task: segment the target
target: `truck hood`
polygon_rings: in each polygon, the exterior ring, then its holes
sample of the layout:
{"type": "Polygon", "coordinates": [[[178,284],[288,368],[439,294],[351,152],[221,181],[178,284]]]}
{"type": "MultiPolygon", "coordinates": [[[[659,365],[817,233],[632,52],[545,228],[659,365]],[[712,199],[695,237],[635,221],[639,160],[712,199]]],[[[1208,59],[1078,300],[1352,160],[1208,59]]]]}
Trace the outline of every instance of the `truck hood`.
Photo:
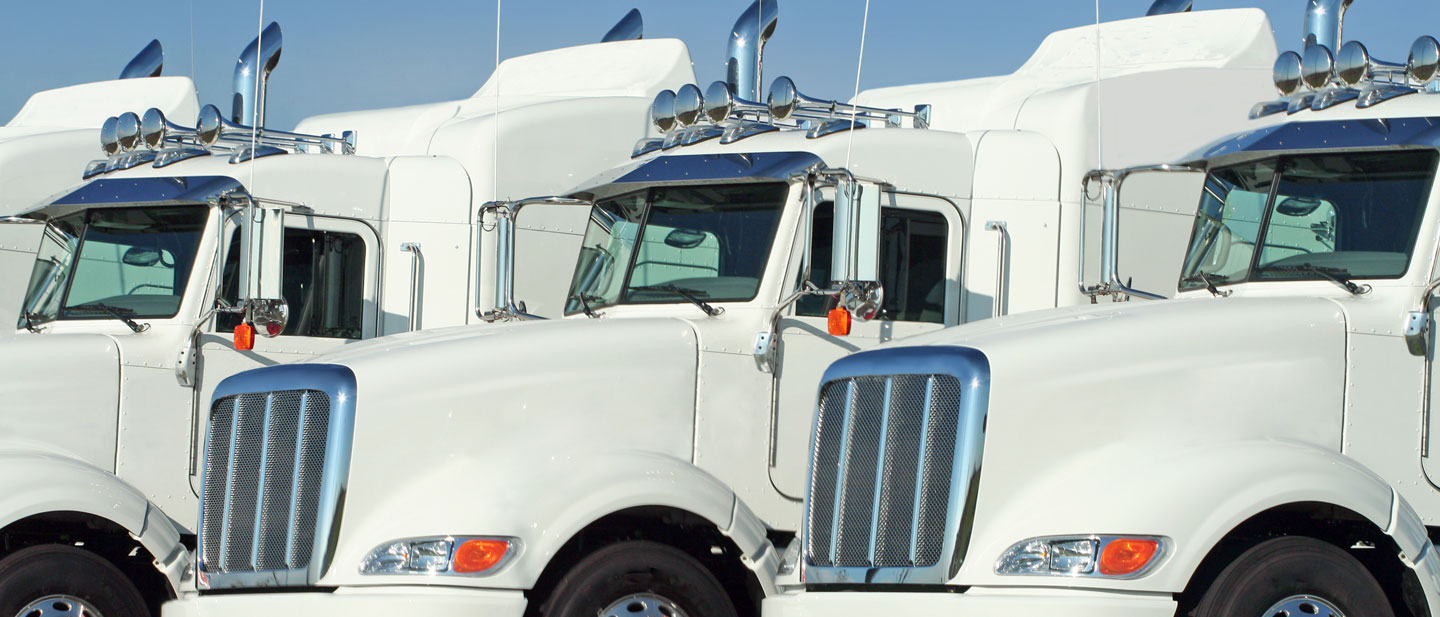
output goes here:
{"type": "Polygon", "coordinates": [[[566,511],[581,497],[561,490],[536,490],[573,478],[615,456],[636,452],[691,461],[698,345],[694,329],[681,319],[562,320],[464,327],[390,337],[318,358],[313,362],[345,365],[356,377],[354,439],[343,520],[333,568],[321,584],[375,583],[377,577],[355,578],[359,562],[379,543],[406,537],[437,535],[494,535],[518,537],[524,545],[537,546],[562,516],[548,514],[566,511]]]}
{"type": "MultiPolygon", "coordinates": [[[[1244,442],[1290,443],[1338,453],[1342,431],[1347,333],[1341,304],[1325,298],[1269,297],[1166,300],[1062,309],[991,320],[906,340],[902,345],[958,345],[982,350],[990,364],[990,396],[974,532],[968,559],[956,580],[962,584],[998,584],[992,563],[1010,544],[1036,534],[1057,533],[1159,533],[1144,498],[1148,487],[1186,478],[1195,452],[1244,442]]],[[[1171,514],[1175,520],[1201,513],[1171,514]]]]}
{"type": "Polygon", "coordinates": [[[24,332],[0,338],[0,400],[4,410],[0,415],[0,441],[19,448],[35,448],[67,454],[103,470],[114,472],[118,406],[121,393],[120,372],[120,350],[113,338],[100,334],[61,334],[33,335],[24,332]]]}

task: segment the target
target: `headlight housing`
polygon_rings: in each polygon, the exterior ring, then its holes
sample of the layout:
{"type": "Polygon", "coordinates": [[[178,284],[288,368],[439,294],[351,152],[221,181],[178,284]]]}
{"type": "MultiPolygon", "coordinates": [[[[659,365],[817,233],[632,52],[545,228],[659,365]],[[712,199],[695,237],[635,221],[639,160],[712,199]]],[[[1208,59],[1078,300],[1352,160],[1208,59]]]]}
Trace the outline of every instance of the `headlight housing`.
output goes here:
{"type": "Polygon", "coordinates": [[[519,552],[520,544],[518,538],[486,536],[474,537],[436,536],[394,540],[375,547],[360,564],[360,573],[368,575],[397,575],[410,574],[433,575],[488,575],[498,570],[519,552]]]}
{"type": "Polygon", "coordinates": [[[1026,539],[1013,545],[1002,554],[995,564],[995,573],[1002,575],[1061,576],[1070,577],[1095,577],[1117,579],[1130,579],[1145,576],[1161,562],[1168,553],[1169,538],[1156,536],[1081,535],[1077,536],[1049,536],[1026,539]]]}

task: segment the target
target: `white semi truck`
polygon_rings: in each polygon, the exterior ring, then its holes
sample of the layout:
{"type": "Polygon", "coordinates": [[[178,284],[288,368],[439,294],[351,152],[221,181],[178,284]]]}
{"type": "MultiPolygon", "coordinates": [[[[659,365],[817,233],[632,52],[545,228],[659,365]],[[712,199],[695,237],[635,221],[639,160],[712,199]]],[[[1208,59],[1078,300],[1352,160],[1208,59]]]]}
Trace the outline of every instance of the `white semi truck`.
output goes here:
{"type": "MultiPolygon", "coordinates": [[[[1245,123],[1244,106],[1272,91],[1266,78],[1276,55],[1268,21],[1258,9],[1158,15],[1053,33],[1024,67],[1009,76],[865,92],[859,107],[807,98],[782,76],[759,105],[757,65],[731,64],[733,83],[658,95],[653,116],[665,137],[638,142],[634,161],[599,175],[564,197],[594,202],[561,320],[526,320],[514,295],[502,293],[487,318],[515,323],[390,336],[292,364],[254,370],[226,379],[210,402],[196,565],[197,594],[166,604],[166,616],[302,613],[719,617],[755,615],[800,521],[813,399],[824,365],[849,352],[959,323],[1129,293],[1175,279],[1194,201],[1126,203],[1121,253],[1100,249],[1100,216],[1084,228],[1082,180],[1103,145],[1107,163],[1169,160],[1245,123]],[[1094,271],[1115,272],[1111,259],[1135,279],[1095,278],[1094,271]]],[[[736,21],[735,38],[753,45],[773,28],[775,4],[767,0],[736,21]]],[[[503,215],[530,206],[524,200],[490,206],[503,215]]]]}
{"type": "Polygon", "coordinates": [[[1155,189],[1159,174],[1192,176],[1192,190],[1171,196],[1198,204],[1174,300],[1039,311],[937,332],[831,364],[819,390],[799,565],[764,604],[765,617],[843,617],[878,614],[1037,615],[1422,617],[1440,612],[1440,566],[1432,539],[1440,532],[1440,414],[1436,414],[1436,292],[1440,284],[1440,188],[1437,184],[1436,85],[1440,46],[1430,35],[1417,39],[1405,64],[1375,61],[1356,40],[1337,47],[1348,0],[1311,2],[1304,53],[1287,52],[1276,62],[1274,81],[1283,96],[1255,105],[1256,126],[1200,149],[1170,171],[1127,170],[1097,178],[1118,200],[1155,189]]]}
{"type": "Polygon", "coordinates": [[[199,111],[195,88],[189,77],[176,76],[162,77],[163,49],[158,40],[153,40],[124,67],[118,79],[76,85],[33,93],[15,117],[0,128],[0,291],[0,323],[7,327],[16,321],[23,294],[10,292],[23,289],[29,278],[42,232],[40,224],[8,217],[36,206],[40,201],[84,182],[78,172],[94,155],[100,127],[116,107],[145,109],[153,107],[172,117],[194,117],[199,111]]]}
{"type": "Polygon", "coordinates": [[[517,221],[480,221],[480,205],[495,198],[554,192],[628,159],[632,141],[646,134],[648,106],[658,91],[694,80],[686,46],[674,39],[620,40],[507,59],[473,97],[453,102],[310,118],[293,133],[244,127],[263,115],[263,83],[280,52],[279,28],[273,24],[239,57],[233,112],[204,107],[195,128],[180,127],[154,108],[109,119],[99,141],[109,157],[66,170],[86,183],[22,215],[44,231],[17,330],[0,343],[0,614],[151,615],[179,587],[194,542],[202,440],[211,392],[225,377],[246,369],[301,359],[387,333],[480,321],[474,308],[492,299],[494,283],[474,268],[489,262],[507,225],[519,224],[515,278],[535,313],[558,315],[588,209],[557,206],[534,207],[517,221]]]}

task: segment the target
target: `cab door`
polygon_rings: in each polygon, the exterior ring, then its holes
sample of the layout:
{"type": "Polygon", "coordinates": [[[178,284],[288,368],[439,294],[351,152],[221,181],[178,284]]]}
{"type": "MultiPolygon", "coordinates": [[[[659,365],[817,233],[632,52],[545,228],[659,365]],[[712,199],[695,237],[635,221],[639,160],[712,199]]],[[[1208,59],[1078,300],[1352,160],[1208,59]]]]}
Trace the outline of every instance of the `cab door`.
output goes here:
{"type": "MultiPolygon", "coordinates": [[[[250,369],[307,359],[354,341],[375,336],[377,325],[378,238],[372,228],[356,220],[291,214],[285,218],[281,280],[282,296],[289,306],[289,320],[282,334],[271,339],[256,335],[252,350],[239,351],[234,348],[233,330],[240,322],[240,314],[218,312],[198,335],[191,468],[191,484],[198,496],[200,452],[202,448],[211,397],[217,385],[229,376],[250,369]]],[[[239,294],[240,234],[237,226],[227,225],[225,248],[222,256],[218,296],[233,305],[239,294]]]]}
{"type": "MultiPolygon", "coordinates": [[[[830,363],[844,355],[892,340],[956,324],[960,321],[962,254],[964,231],[960,209],[951,201],[938,198],[886,193],[882,195],[879,242],[879,277],[885,293],[879,317],[867,322],[852,321],[849,335],[830,335],[826,316],[835,303],[829,296],[804,296],[789,308],[779,322],[769,462],[770,479],[779,492],[794,499],[803,498],[810,430],[821,376],[830,363]]],[[[829,285],[834,211],[833,202],[820,201],[812,211],[808,280],[823,289],[829,285]]]]}

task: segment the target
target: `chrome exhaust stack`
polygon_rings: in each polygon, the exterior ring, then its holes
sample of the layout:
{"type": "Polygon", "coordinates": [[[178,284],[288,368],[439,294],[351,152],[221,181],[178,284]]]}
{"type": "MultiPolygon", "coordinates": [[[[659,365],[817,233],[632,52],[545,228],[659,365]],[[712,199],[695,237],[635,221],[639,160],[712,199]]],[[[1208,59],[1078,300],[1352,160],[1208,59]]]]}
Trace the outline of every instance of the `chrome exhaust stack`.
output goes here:
{"type": "Polygon", "coordinates": [[[152,39],[124,68],[120,74],[119,79],[143,78],[160,76],[163,68],[164,55],[162,45],[158,40],[152,39]]]}
{"type": "Polygon", "coordinates": [[[756,0],[739,17],[732,28],[727,49],[726,81],[735,97],[749,101],[761,101],[760,85],[762,74],[763,47],[773,34],[778,21],[778,0],[756,0]]]}
{"type": "Polygon", "coordinates": [[[280,25],[272,21],[239,55],[233,77],[233,99],[231,123],[263,127],[268,76],[278,63],[283,41],[280,25]]]}
{"type": "Polygon", "coordinates": [[[1353,0],[1308,0],[1303,27],[1302,50],[1315,45],[1322,45],[1329,50],[1338,50],[1341,43],[1344,15],[1353,0]]]}
{"type": "Polygon", "coordinates": [[[633,8],[603,36],[601,42],[605,43],[618,41],[643,39],[643,20],[640,12],[637,8],[633,8]]]}
{"type": "Polygon", "coordinates": [[[1155,0],[1148,10],[1145,16],[1149,16],[1188,12],[1192,11],[1193,0],[1155,0]]]}

